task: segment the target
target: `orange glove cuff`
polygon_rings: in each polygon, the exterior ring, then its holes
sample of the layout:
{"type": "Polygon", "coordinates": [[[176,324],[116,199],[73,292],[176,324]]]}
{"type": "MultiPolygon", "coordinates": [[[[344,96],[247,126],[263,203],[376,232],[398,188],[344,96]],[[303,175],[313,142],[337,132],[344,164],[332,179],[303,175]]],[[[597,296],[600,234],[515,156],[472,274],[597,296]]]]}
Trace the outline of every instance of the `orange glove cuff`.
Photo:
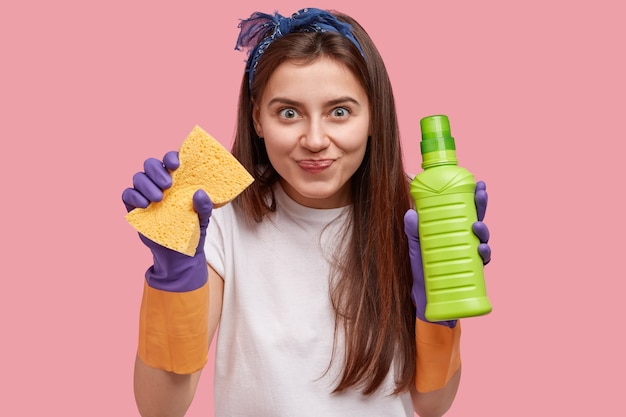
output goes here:
{"type": "Polygon", "coordinates": [[[427,322],[416,319],[416,374],[415,379],[417,392],[428,392],[443,388],[461,366],[460,349],[461,326],[459,320],[454,328],[427,322]]]}
{"type": "Polygon", "coordinates": [[[171,292],[154,289],[145,283],[140,312],[138,354],[141,359],[149,366],[181,374],[190,374],[203,368],[207,364],[209,347],[208,324],[209,296],[208,283],[196,290],[187,292],[171,292]]]}

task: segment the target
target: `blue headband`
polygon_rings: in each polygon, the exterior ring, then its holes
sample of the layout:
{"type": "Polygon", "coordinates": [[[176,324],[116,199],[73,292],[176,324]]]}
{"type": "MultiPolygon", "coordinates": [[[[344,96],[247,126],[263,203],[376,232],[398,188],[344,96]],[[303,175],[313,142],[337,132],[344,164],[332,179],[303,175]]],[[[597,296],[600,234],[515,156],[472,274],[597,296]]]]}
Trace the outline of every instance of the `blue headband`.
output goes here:
{"type": "Polygon", "coordinates": [[[360,45],[353,35],[351,25],[340,21],[328,11],[315,8],[306,8],[298,11],[290,17],[284,17],[277,12],[273,15],[257,12],[253,13],[249,19],[240,19],[239,27],[240,31],[235,48],[236,50],[249,49],[249,53],[246,68],[249,75],[249,88],[251,88],[254,75],[259,59],[270,44],[276,39],[295,32],[337,32],[349,39],[358,49],[364,58],[364,54],[360,45]]]}

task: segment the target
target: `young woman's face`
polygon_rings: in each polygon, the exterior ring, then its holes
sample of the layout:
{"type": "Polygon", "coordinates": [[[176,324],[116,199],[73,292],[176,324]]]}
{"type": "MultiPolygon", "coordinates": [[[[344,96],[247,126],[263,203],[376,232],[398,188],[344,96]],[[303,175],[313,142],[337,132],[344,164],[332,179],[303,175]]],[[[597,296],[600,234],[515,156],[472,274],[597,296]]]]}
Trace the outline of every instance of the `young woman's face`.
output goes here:
{"type": "Polygon", "coordinates": [[[367,94],[355,76],[342,64],[328,58],[322,58],[305,65],[287,61],[278,67],[269,79],[259,102],[255,103],[253,115],[257,133],[264,138],[269,160],[280,176],[282,186],[290,197],[300,204],[315,208],[335,208],[345,206],[351,202],[350,179],[362,162],[367,146],[370,118],[367,94]]]}

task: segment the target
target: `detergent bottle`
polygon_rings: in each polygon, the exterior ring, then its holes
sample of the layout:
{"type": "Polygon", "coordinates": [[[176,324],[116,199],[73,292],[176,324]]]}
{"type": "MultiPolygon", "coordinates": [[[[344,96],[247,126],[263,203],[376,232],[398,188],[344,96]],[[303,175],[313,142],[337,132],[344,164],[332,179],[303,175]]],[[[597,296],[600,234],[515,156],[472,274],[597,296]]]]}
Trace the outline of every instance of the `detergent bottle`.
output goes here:
{"type": "Polygon", "coordinates": [[[422,172],[415,176],[410,188],[416,207],[424,273],[424,279],[427,303],[425,313],[426,319],[430,321],[444,321],[483,315],[491,311],[492,307],[486,293],[483,263],[478,251],[479,240],[472,230],[472,224],[477,221],[477,217],[474,196],[476,184],[473,173],[457,164],[455,141],[451,135],[449,119],[444,115],[435,115],[422,118],[420,124],[422,136],[420,145],[422,157],[422,172]]]}

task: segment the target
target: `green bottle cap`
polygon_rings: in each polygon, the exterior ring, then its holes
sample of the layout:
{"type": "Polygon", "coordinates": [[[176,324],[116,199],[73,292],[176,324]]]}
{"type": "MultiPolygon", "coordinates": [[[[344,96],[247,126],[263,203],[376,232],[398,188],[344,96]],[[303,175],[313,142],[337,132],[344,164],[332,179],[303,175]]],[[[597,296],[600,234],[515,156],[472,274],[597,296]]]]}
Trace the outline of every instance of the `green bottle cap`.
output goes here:
{"type": "Polygon", "coordinates": [[[450,150],[455,151],[455,144],[454,139],[451,135],[449,120],[446,115],[434,115],[432,116],[425,117],[420,120],[420,126],[422,135],[422,139],[420,145],[422,155],[423,154],[430,152],[450,150]]]}

